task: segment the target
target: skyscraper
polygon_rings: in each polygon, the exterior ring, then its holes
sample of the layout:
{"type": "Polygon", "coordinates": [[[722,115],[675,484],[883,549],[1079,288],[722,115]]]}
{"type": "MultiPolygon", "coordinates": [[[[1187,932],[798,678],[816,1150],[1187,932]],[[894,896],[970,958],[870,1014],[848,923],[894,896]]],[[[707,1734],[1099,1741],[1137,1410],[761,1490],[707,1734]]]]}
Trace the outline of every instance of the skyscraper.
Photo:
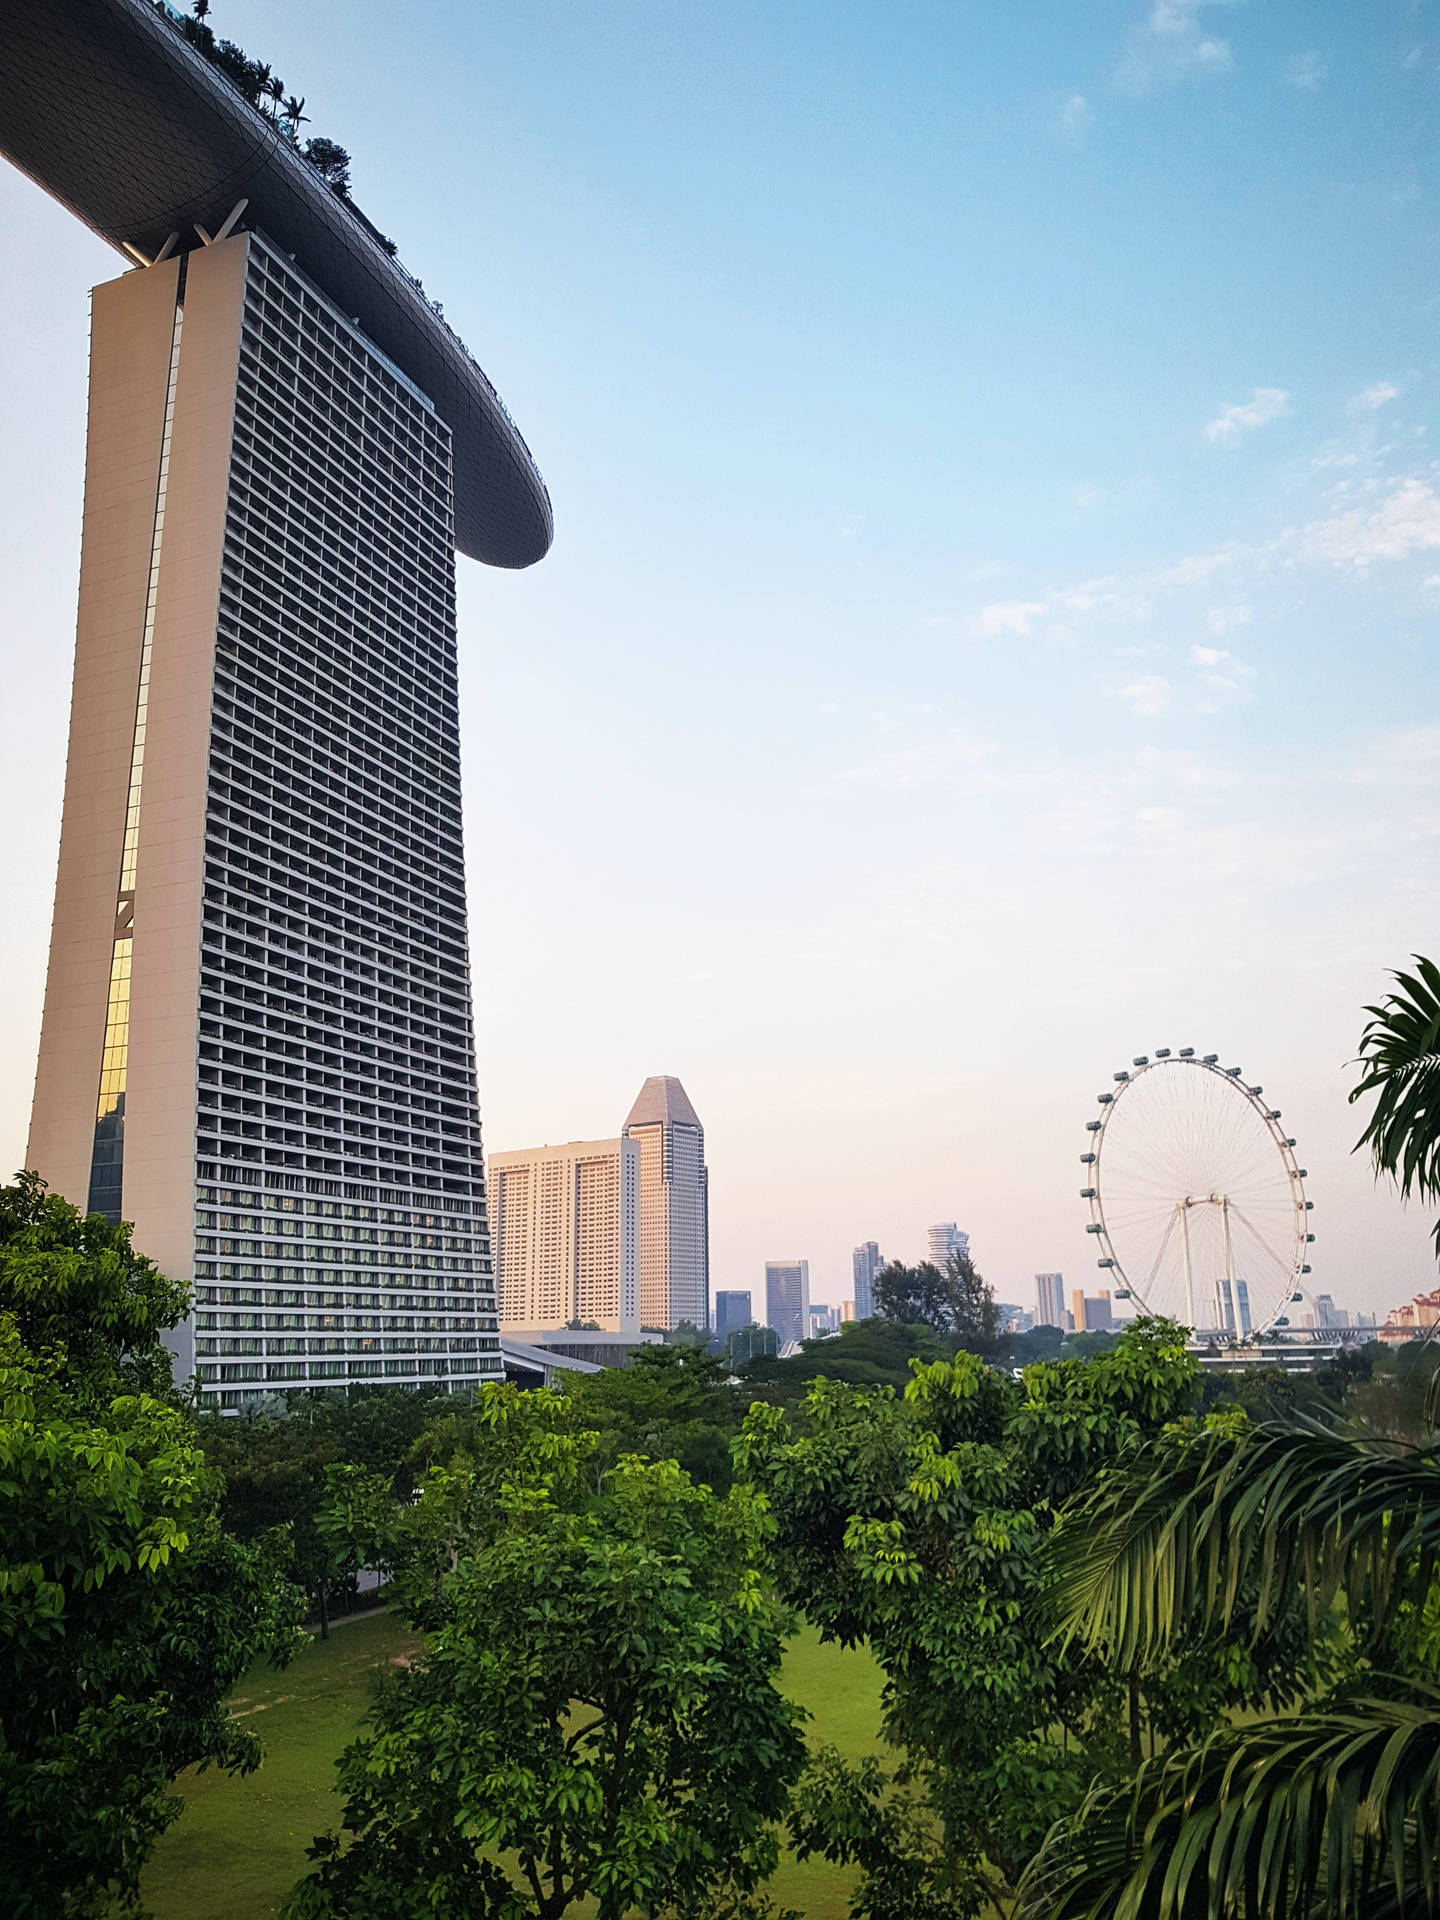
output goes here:
{"type": "Polygon", "coordinates": [[[964,1257],[969,1253],[969,1236],[952,1221],[930,1226],[927,1231],[928,1260],[943,1272],[952,1252],[964,1257]]]}
{"type": "Polygon", "coordinates": [[[495,1153],[489,1157],[489,1193],[501,1324],[527,1330],[562,1327],[577,1319],[620,1334],[637,1332],[637,1228],[639,1208],[639,1149],[633,1141],[620,1138],[495,1153]]]}
{"type": "Polygon", "coordinates": [[[878,1243],[867,1241],[854,1249],[852,1255],[853,1289],[853,1318],[863,1320],[874,1316],[874,1281],[883,1264],[878,1243]]]}
{"type": "Polygon", "coordinates": [[[1066,1321],[1064,1298],[1063,1273],[1038,1273],[1034,1276],[1037,1302],[1036,1325],[1065,1329],[1066,1321]]]}
{"type": "Polygon", "coordinates": [[[448,1384],[500,1377],[472,1036],[456,702],[455,549],[506,567],[530,564],[550,543],[549,502],[523,443],[484,376],[365,220],[318,177],[283,134],[144,0],[75,0],[7,16],[0,147],[139,267],[93,292],[90,409],[74,694],[55,912],[28,1160],[68,1199],[134,1223],[136,1244],[195,1290],[195,1314],[175,1338],[179,1370],[227,1405],[278,1387],[388,1380],[448,1384]]]}
{"type": "Polygon", "coordinates": [[[709,1293],[708,1240],[708,1173],[705,1165],[703,1128],[678,1078],[666,1075],[647,1078],[623,1126],[623,1136],[637,1143],[640,1159],[639,1290],[641,1319],[644,1326],[667,1330],[686,1320],[698,1328],[707,1328],[709,1293]]]}
{"type": "Polygon", "coordinates": [[[718,1290],[715,1295],[715,1333],[722,1338],[739,1329],[751,1325],[753,1320],[752,1299],[750,1290],[718,1290]]]}
{"type": "Polygon", "coordinates": [[[767,1324],[775,1333],[782,1349],[787,1343],[796,1343],[810,1337],[809,1273],[807,1260],[778,1260],[765,1263],[767,1324]]]}

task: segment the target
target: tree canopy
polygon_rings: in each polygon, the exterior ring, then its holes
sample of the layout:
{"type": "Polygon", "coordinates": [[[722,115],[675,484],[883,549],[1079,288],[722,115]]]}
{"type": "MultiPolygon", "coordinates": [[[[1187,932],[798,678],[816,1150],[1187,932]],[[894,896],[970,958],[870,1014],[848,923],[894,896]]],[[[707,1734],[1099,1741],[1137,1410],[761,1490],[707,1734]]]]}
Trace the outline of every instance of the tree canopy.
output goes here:
{"type": "Polygon", "coordinates": [[[186,1295],[131,1249],[128,1228],[79,1213],[28,1174],[0,1195],[0,1818],[7,1842],[0,1854],[0,1910],[21,1920],[83,1920],[83,1916],[135,1911],[139,1869],[158,1835],[181,1809],[165,1789],[182,1769],[198,1763],[245,1770],[258,1761],[258,1742],[226,1714],[225,1697],[255,1654],[267,1645],[283,1656],[293,1641],[296,1597],[278,1568],[274,1541],[239,1545],[219,1523],[221,1483],[197,1445],[192,1421],[170,1383],[170,1360],[159,1338],[184,1310],[186,1295]]]}
{"type": "Polygon", "coordinates": [[[776,1825],[802,1761],[801,1714],[774,1686],[787,1616],[768,1591],[763,1569],[766,1514],[748,1489],[721,1499],[670,1462],[627,1457],[600,1467],[601,1436],[587,1430],[569,1397],[485,1388],[471,1410],[440,1423],[417,1501],[378,1520],[411,1621],[430,1635],[425,1655],[385,1679],[365,1731],[341,1761],[345,1832],[316,1842],[316,1870],[297,1892],[292,1912],[301,1919],[399,1920],[422,1913],[477,1913],[554,1920],[588,1897],[603,1920],[617,1920],[631,1908],[696,1916],[722,1895],[742,1899],[770,1872],[777,1856],[776,1825]]]}

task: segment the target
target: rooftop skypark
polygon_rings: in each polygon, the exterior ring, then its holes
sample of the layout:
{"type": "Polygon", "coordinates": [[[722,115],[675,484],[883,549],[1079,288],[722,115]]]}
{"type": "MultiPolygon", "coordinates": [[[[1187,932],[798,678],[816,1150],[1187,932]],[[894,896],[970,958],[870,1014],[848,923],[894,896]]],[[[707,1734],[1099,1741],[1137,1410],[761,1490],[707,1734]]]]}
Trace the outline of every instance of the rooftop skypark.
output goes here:
{"type": "Polygon", "coordinates": [[[266,234],[428,398],[454,435],[456,547],[470,557],[508,568],[530,566],[547,551],[554,530],[549,499],[529,450],[488,379],[416,280],[394,258],[394,247],[348,198],[348,154],[329,139],[300,140],[305,101],[292,94],[274,102],[274,74],[204,24],[146,0],[70,0],[66,6],[7,7],[0,16],[0,54],[8,82],[0,103],[0,151],[129,259],[145,265],[246,227],[266,234]]]}

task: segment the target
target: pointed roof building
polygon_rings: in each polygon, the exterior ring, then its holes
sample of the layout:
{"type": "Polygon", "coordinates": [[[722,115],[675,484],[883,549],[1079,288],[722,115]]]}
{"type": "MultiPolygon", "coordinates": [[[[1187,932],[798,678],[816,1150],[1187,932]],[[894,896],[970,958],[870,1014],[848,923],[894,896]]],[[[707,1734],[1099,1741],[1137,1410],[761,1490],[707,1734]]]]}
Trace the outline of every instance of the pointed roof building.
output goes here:
{"type": "Polygon", "coordinates": [[[701,1123],[679,1079],[669,1075],[657,1075],[647,1078],[627,1117],[624,1127],[671,1123],[683,1123],[699,1128],[701,1123]]]}
{"type": "Polygon", "coordinates": [[[639,1240],[638,1251],[640,1319],[643,1326],[668,1330],[686,1321],[703,1330],[709,1323],[708,1219],[708,1172],[705,1164],[703,1127],[678,1077],[658,1074],[646,1080],[622,1128],[623,1136],[638,1143],[640,1155],[639,1240]]]}

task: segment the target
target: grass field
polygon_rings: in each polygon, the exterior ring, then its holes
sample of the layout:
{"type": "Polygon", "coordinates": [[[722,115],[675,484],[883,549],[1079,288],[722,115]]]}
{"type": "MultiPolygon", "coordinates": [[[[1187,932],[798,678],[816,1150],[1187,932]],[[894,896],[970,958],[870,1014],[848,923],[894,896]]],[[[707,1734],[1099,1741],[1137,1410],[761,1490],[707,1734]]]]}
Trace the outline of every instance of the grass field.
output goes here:
{"type": "MultiPolygon", "coordinates": [[[[272,1920],[306,1865],[305,1849],[314,1835],[338,1824],[339,1802],[332,1790],[334,1763],[359,1724],[370,1676],[381,1666],[404,1656],[417,1644],[400,1624],[385,1614],[338,1625],[328,1645],[316,1642],[281,1674],[258,1665],[234,1697],[234,1710],[261,1734],[266,1758],[258,1772],[243,1779],[210,1772],[186,1776],[179,1784],[186,1810],[163,1840],[143,1879],[143,1899],[159,1920],[272,1920]]],[[[875,1750],[881,1675],[867,1651],[824,1646],[808,1628],[789,1645],[784,1666],[784,1690],[811,1710],[811,1741],[832,1743],[852,1757],[875,1750]]],[[[850,1875],[823,1862],[798,1863],[787,1857],[770,1886],[777,1904],[798,1908],[811,1920],[845,1920],[850,1875]]]]}

